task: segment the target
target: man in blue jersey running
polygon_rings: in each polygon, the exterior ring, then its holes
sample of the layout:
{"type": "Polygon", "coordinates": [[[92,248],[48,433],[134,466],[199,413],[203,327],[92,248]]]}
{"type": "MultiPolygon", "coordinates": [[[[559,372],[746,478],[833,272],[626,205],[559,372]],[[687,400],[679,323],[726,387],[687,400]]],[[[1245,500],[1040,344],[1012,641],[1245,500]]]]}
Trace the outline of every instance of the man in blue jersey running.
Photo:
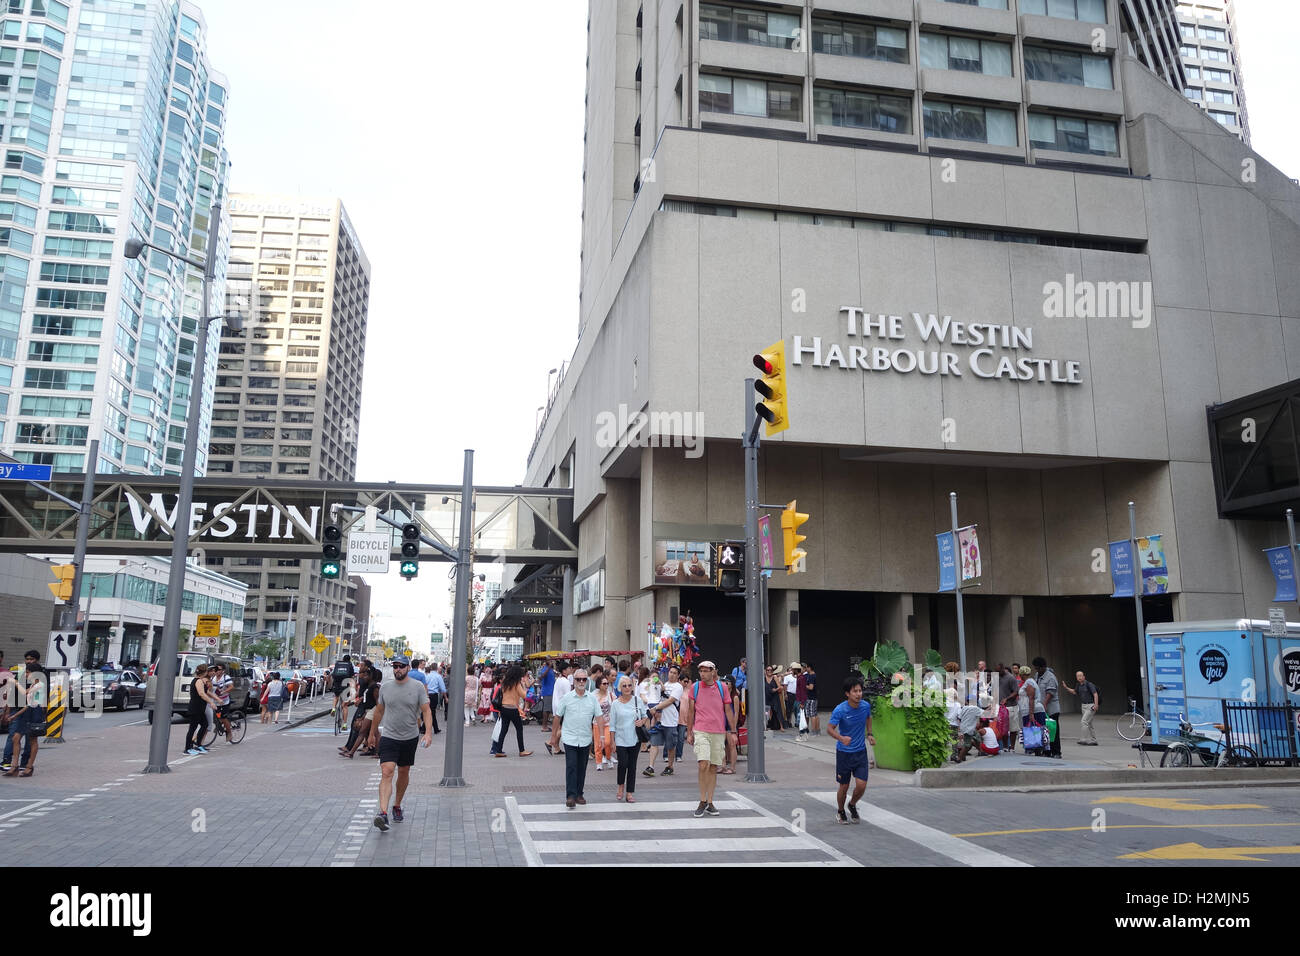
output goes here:
{"type": "Polygon", "coordinates": [[[869,760],[866,743],[868,739],[873,747],[876,742],[871,731],[871,704],[863,699],[864,685],[862,676],[851,675],[844,680],[843,687],[845,698],[833,711],[828,726],[828,733],[836,742],[837,821],[842,824],[861,822],[856,805],[864,793],[867,785],[869,760]],[[856,781],[852,801],[845,803],[851,776],[856,781]]]}

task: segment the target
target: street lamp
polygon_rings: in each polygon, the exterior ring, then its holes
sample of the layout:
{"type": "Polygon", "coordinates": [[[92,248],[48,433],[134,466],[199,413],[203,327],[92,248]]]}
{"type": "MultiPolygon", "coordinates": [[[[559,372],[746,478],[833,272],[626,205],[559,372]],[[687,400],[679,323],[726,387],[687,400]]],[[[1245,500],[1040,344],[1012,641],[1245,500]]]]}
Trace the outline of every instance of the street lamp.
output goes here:
{"type": "MultiPolygon", "coordinates": [[[[145,247],[203,270],[202,295],[193,363],[192,382],[179,484],[177,508],[171,531],[173,539],[162,640],[158,661],[155,706],[148,760],[143,773],[166,773],[174,688],[177,672],[180,621],[182,608],[200,414],[209,324],[222,321],[223,315],[208,316],[216,261],[222,205],[218,200],[209,210],[209,228],[205,259],[201,262],[139,239],[127,239],[124,254],[128,259],[138,259],[145,247]]],[[[226,323],[236,332],[242,329],[242,317],[235,315],[226,323]]]]}

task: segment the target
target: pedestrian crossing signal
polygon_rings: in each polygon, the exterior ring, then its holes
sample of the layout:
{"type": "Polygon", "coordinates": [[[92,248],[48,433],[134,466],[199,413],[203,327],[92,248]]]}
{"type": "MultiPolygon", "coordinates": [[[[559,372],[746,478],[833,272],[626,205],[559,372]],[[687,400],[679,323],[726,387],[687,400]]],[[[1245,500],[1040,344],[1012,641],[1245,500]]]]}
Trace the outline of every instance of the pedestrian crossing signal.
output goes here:
{"type": "Polygon", "coordinates": [[[727,593],[734,593],[744,590],[745,545],[741,542],[721,542],[714,545],[714,566],[715,588],[727,593]]]}

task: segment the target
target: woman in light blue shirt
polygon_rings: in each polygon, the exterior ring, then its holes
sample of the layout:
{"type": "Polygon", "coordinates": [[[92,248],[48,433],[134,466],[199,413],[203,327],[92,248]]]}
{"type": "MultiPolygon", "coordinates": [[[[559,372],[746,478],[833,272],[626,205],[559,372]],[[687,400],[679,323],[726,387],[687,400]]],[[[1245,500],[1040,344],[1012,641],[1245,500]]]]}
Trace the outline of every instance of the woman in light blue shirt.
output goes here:
{"type": "Polygon", "coordinates": [[[631,803],[636,802],[633,794],[635,783],[636,762],[640,747],[636,732],[636,726],[645,726],[648,722],[648,715],[644,702],[634,694],[632,677],[621,674],[618,679],[618,696],[611,702],[609,720],[618,754],[617,771],[618,789],[616,799],[631,803]]]}

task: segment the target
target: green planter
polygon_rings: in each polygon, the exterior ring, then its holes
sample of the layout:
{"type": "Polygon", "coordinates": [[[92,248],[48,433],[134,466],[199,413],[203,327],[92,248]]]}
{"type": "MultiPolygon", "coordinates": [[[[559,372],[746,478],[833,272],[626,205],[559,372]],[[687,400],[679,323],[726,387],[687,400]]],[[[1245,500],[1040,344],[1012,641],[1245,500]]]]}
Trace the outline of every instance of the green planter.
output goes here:
{"type": "Polygon", "coordinates": [[[878,698],[872,702],[872,731],[876,741],[874,755],[877,768],[911,772],[915,769],[913,752],[904,733],[906,725],[906,708],[892,706],[887,698],[878,698]]]}

